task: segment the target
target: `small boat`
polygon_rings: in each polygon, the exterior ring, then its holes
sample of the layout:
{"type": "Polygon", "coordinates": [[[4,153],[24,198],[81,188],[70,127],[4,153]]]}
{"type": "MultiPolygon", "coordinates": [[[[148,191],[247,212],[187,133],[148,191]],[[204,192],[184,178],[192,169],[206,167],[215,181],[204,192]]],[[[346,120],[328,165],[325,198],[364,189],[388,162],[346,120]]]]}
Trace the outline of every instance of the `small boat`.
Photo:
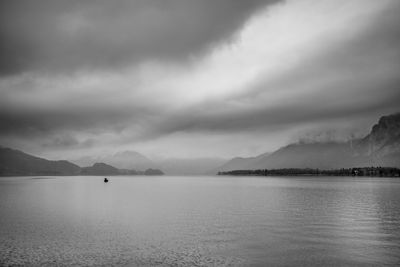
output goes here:
{"type": "Polygon", "coordinates": [[[104,183],[107,183],[108,181],[108,179],[106,178],[104,178],[104,183]]]}

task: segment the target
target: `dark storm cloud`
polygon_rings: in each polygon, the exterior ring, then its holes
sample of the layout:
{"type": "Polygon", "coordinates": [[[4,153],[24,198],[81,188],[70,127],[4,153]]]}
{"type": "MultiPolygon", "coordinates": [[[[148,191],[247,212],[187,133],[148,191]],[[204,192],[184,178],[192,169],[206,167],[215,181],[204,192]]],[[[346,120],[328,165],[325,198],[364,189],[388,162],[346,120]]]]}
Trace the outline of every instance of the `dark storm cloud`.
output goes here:
{"type": "Polygon", "coordinates": [[[266,5],[278,1],[252,0],[241,1],[231,0],[138,0],[134,1],[124,0],[113,1],[99,0],[41,0],[37,1],[23,0],[3,0],[0,4],[0,75],[8,75],[30,70],[72,70],[83,68],[110,68],[149,59],[180,59],[195,55],[220,42],[227,42],[255,11],[266,5]]]}

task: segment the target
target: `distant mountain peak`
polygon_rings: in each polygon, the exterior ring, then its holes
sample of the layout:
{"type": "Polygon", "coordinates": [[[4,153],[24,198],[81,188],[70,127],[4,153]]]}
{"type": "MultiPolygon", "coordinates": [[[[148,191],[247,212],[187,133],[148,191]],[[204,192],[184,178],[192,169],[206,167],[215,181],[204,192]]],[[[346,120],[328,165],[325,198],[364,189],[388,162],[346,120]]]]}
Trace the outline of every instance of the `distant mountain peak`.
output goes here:
{"type": "Polygon", "coordinates": [[[107,155],[103,155],[99,157],[88,157],[90,156],[83,157],[73,161],[82,166],[87,166],[97,162],[103,162],[121,169],[126,169],[145,170],[149,168],[157,168],[156,164],[145,156],[136,151],[130,150],[120,151],[113,154],[107,155]]]}

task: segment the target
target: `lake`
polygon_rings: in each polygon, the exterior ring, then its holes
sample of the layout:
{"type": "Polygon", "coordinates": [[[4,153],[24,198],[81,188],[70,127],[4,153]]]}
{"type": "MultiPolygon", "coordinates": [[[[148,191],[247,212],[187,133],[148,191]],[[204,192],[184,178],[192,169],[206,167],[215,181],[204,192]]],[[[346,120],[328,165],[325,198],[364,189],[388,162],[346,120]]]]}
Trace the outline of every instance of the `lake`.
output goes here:
{"type": "Polygon", "coordinates": [[[109,177],[110,182],[105,184],[102,177],[0,177],[0,266],[14,265],[45,266],[61,265],[132,266],[337,266],[376,266],[400,264],[400,178],[270,177],[160,177],[109,177]]]}

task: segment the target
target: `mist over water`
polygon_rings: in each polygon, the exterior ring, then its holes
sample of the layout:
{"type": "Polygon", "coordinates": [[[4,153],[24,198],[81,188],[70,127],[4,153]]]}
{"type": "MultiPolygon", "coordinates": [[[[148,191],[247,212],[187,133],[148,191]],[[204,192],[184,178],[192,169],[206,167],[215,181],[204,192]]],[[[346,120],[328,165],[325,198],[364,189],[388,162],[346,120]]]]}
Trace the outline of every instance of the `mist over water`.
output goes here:
{"type": "Polygon", "coordinates": [[[381,178],[331,178],[199,177],[111,177],[108,184],[103,183],[103,177],[62,177],[9,178],[0,178],[0,265],[26,264],[31,265],[126,265],[141,266],[145,265],[178,266],[242,265],[261,266],[319,266],[323,265],[376,266],[400,263],[400,180],[381,178]]]}

